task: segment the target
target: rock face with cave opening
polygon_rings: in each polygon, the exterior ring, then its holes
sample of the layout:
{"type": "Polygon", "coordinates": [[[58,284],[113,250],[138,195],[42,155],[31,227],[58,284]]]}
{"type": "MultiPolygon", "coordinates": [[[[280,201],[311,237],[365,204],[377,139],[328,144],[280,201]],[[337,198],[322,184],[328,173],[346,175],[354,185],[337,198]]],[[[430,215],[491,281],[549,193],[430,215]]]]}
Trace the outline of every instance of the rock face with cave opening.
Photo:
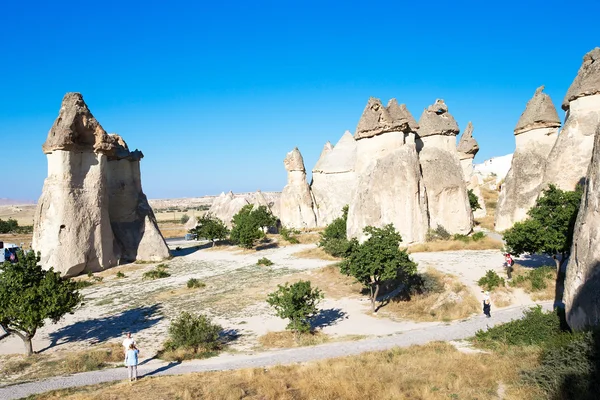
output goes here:
{"type": "Polygon", "coordinates": [[[456,145],[456,137],[459,132],[458,126],[443,100],[438,99],[435,103],[424,110],[419,121],[419,129],[417,133],[417,147],[426,194],[429,216],[429,226],[435,229],[438,225],[443,227],[452,234],[467,234],[472,231],[473,219],[469,202],[467,188],[456,145]]]}
{"type": "Polygon", "coordinates": [[[357,180],[355,193],[350,200],[347,224],[347,237],[356,237],[360,240],[366,239],[363,230],[366,226],[380,227],[391,223],[402,236],[404,244],[424,241],[428,227],[427,202],[415,144],[415,135],[418,125],[404,104],[399,105],[395,99],[390,100],[386,108],[379,99],[370,98],[358,123],[354,137],[356,144],[356,162],[354,168],[357,180]]]}
{"type": "Polygon", "coordinates": [[[516,149],[513,155],[511,167],[502,186],[498,201],[496,212],[495,229],[500,232],[512,227],[517,222],[522,221],[527,218],[527,212],[535,203],[541,190],[544,188],[543,179],[547,164],[548,156],[556,142],[560,121],[554,105],[550,97],[543,92],[544,86],[537,88],[533,97],[529,101],[515,128],[516,149]]]}
{"type": "Polygon", "coordinates": [[[139,163],[143,155],[138,151],[130,152],[120,135],[108,135],[92,114],[79,93],[67,93],[64,97],[58,117],[50,130],[43,148],[48,160],[48,173],[35,214],[32,247],[41,253],[41,263],[44,268],[52,268],[72,277],[84,271],[99,271],[122,263],[136,260],[159,261],[169,256],[168,248],[158,228],[152,211],[142,190],[139,163]]]}

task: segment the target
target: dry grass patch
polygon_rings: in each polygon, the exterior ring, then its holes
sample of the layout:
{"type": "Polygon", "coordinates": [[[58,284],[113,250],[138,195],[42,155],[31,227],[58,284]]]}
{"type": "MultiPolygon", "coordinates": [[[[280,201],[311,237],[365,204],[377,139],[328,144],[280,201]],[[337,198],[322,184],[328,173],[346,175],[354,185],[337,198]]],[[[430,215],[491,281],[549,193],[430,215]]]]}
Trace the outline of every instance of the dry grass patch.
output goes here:
{"type": "Polygon", "coordinates": [[[340,261],[341,259],[333,256],[327,253],[320,247],[315,247],[313,248],[305,249],[305,250],[292,254],[293,257],[311,259],[318,259],[332,261],[340,261]]]}
{"type": "Polygon", "coordinates": [[[475,223],[481,227],[487,229],[491,231],[494,231],[495,225],[495,216],[488,213],[489,214],[484,217],[479,218],[475,218],[475,223]]]}
{"type": "Polygon", "coordinates": [[[440,290],[422,294],[407,295],[393,300],[388,304],[381,308],[381,314],[395,318],[408,319],[418,321],[448,321],[466,318],[479,311],[479,303],[467,287],[463,284],[455,277],[451,275],[446,275],[430,268],[426,273],[440,283],[440,290]]]}
{"type": "Polygon", "coordinates": [[[501,287],[496,287],[490,294],[491,301],[493,306],[500,308],[506,307],[512,304],[512,298],[513,300],[512,292],[509,288],[501,287]]]}
{"type": "Polygon", "coordinates": [[[408,248],[409,253],[426,252],[455,251],[458,250],[478,250],[501,249],[503,248],[503,243],[488,236],[487,236],[477,241],[469,241],[467,242],[459,240],[441,240],[413,245],[408,248]]]}
{"type": "Polygon", "coordinates": [[[279,332],[270,332],[258,338],[258,341],[261,346],[265,348],[287,348],[311,346],[321,344],[330,341],[329,336],[319,331],[313,333],[295,334],[290,331],[281,331],[279,332]]]}
{"type": "Polygon", "coordinates": [[[141,400],[182,399],[188,400],[269,399],[293,400],[314,399],[343,399],[352,400],[375,399],[475,399],[486,400],[497,399],[499,382],[503,383],[506,389],[504,398],[508,400],[542,398],[533,388],[519,384],[519,370],[536,366],[538,352],[533,349],[520,349],[488,354],[463,354],[447,343],[432,343],[427,345],[366,354],[298,365],[193,374],[143,379],[134,385],[127,383],[106,384],[55,392],[34,397],[38,400],[109,400],[118,399],[141,400]]]}
{"type": "Polygon", "coordinates": [[[31,248],[32,238],[33,234],[14,234],[10,233],[8,234],[0,234],[0,241],[7,243],[15,244],[19,246],[23,243],[25,248],[27,249],[31,248]]]}
{"type": "Polygon", "coordinates": [[[557,273],[555,268],[552,266],[539,267],[534,269],[530,268],[526,268],[515,263],[513,273],[513,279],[509,284],[514,287],[522,288],[525,292],[529,294],[534,301],[543,300],[553,300],[555,297],[557,273]]]}
{"type": "Polygon", "coordinates": [[[324,295],[328,298],[335,299],[360,295],[363,288],[361,284],[356,281],[353,277],[347,276],[341,273],[337,264],[333,264],[311,272],[307,275],[308,279],[318,288],[323,291],[324,295]]]}

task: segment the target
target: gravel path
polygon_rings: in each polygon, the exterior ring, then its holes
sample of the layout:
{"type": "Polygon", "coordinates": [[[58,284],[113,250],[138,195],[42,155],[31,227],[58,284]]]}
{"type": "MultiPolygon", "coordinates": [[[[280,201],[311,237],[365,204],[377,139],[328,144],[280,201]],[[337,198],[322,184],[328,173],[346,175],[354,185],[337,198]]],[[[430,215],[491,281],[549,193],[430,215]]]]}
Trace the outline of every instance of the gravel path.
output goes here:
{"type": "MultiPolygon", "coordinates": [[[[150,362],[138,368],[138,375],[143,376],[175,375],[197,372],[230,370],[246,368],[265,367],[283,364],[291,364],[359,354],[364,352],[385,350],[390,348],[424,344],[433,341],[447,341],[464,339],[472,336],[479,330],[520,318],[523,311],[532,305],[502,309],[492,313],[492,319],[479,316],[463,321],[437,325],[406,331],[399,334],[356,341],[327,343],[323,345],[259,353],[250,355],[226,354],[206,360],[200,360],[181,363],[150,362]]],[[[117,381],[126,379],[127,373],[125,368],[116,368],[53,378],[0,388],[0,399],[16,399],[53,390],[117,381]]],[[[552,309],[552,302],[539,303],[547,310],[552,309]]]]}

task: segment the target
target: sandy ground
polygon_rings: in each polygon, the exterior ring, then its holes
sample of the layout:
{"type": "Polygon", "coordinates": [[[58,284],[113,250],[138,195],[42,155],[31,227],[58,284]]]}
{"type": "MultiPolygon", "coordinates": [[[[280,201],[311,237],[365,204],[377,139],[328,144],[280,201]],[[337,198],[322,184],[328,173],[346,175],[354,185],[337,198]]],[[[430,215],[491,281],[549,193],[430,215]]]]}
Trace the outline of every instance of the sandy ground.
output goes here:
{"type": "MultiPolygon", "coordinates": [[[[182,247],[168,263],[170,277],[152,281],[142,279],[142,274],[156,266],[131,264],[101,272],[104,281],[82,290],[86,303],[72,315],[68,315],[57,324],[48,324],[40,330],[34,339],[34,350],[51,352],[79,350],[94,344],[106,342],[121,342],[126,331],[131,331],[142,350],[142,358],[152,357],[166,339],[169,320],[183,311],[206,313],[223,326],[229,336],[235,339],[229,348],[234,352],[254,352],[260,349],[256,338],[270,331],[285,330],[286,321],[274,316],[265,301],[266,295],[290,276],[300,273],[310,275],[311,271],[330,265],[331,261],[296,258],[293,254],[316,245],[296,245],[251,252],[234,249],[216,250],[208,248],[188,247],[191,243],[173,242],[172,247],[182,247]],[[206,283],[206,288],[190,290],[185,287],[189,278],[196,278],[206,283]],[[267,257],[275,264],[270,267],[256,266],[257,259],[267,257]],[[116,278],[117,271],[125,272],[126,278],[116,278]]],[[[370,304],[367,297],[357,295],[338,299],[326,298],[320,307],[322,311],[315,324],[331,336],[383,336],[441,323],[419,323],[411,321],[393,321],[385,317],[369,314],[370,304]]],[[[479,299],[482,295],[476,282],[490,268],[502,275],[502,255],[498,250],[487,251],[462,251],[431,253],[417,253],[412,255],[421,270],[432,268],[455,275],[473,291],[479,299]]],[[[22,353],[24,347],[18,338],[10,337],[0,342],[0,354],[22,353]]],[[[516,292],[512,307],[533,303],[527,294],[516,292]]],[[[529,261],[543,264],[543,259],[529,261]]]]}

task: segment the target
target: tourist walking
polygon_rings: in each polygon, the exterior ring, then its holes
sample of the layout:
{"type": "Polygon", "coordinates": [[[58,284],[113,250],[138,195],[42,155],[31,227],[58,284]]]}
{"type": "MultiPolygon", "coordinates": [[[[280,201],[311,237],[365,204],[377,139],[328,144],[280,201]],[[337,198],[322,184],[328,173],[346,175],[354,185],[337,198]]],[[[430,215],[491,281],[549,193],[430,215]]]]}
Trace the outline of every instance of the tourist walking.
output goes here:
{"type": "Polygon", "coordinates": [[[135,344],[131,343],[126,353],[125,360],[125,364],[128,370],[129,381],[133,381],[137,380],[137,374],[138,356],[139,350],[135,346],[135,344]]]}
{"type": "Polygon", "coordinates": [[[505,256],[505,266],[508,280],[511,280],[512,278],[512,273],[513,269],[514,261],[510,253],[506,253],[505,256]]]}
{"type": "Polygon", "coordinates": [[[491,301],[489,293],[489,291],[486,291],[485,294],[483,302],[483,311],[487,318],[491,318],[491,301]]]}
{"type": "Polygon", "coordinates": [[[135,341],[132,336],[131,333],[132,332],[127,332],[126,335],[126,337],[123,342],[124,354],[126,355],[128,350],[129,350],[131,344],[136,345],[135,341]]]}

